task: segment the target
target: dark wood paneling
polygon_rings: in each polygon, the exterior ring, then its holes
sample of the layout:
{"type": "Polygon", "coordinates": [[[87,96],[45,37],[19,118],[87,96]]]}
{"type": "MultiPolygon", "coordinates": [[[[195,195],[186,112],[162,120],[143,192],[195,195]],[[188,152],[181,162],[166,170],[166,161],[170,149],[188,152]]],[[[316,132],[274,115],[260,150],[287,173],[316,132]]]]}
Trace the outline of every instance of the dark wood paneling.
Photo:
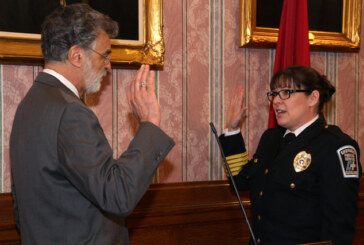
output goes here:
{"type": "MultiPolygon", "coordinates": [[[[250,236],[243,215],[236,197],[226,181],[195,182],[174,184],[166,184],[152,185],[128,220],[129,229],[131,244],[150,244],[150,241],[159,241],[159,244],[247,244],[250,236]]],[[[249,216],[250,214],[250,203],[246,192],[242,192],[241,196],[249,216]]]]}
{"type": "MultiPolygon", "coordinates": [[[[207,244],[211,245],[218,244],[247,244],[250,236],[248,228],[244,220],[244,217],[236,197],[226,181],[209,181],[205,182],[194,182],[170,184],[159,184],[151,185],[147,192],[135,209],[133,213],[127,219],[129,229],[131,245],[148,244],[207,244]]],[[[19,237],[13,218],[12,195],[8,193],[6,194],[0,194],[0,244],[20,244],[19,237]]],[[[356,221],[357,234],[355,239],[354,245],[364,244],[364,185],[362,184],[360,188],[359,199],[359,214],[356,221]]],[[[248,215],[250,217],[250,204],[247,192],[240,192],[241,196],[248,215]]]]}
{"type": "Polygon", "coordinates": [[[13,212],[13,200],[11,194],[6,193],[8,194],[0,194],[0,244],[20,244],[19,232],[18,231],[15,224],[13,212]]]}

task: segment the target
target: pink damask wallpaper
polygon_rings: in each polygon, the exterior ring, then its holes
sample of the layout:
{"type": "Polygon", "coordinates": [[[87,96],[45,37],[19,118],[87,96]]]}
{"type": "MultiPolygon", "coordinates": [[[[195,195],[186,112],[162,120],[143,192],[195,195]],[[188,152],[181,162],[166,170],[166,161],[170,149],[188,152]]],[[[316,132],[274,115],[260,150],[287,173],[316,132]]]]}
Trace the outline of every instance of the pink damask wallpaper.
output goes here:
{"type": "MultiPolygon", "coordinates": [[[[162,128],[175,140],[176,145],[166,159],[160,166],[154,179],[154,183],[180,182],[206,180],[217,180],[225,178],[216,142],[210,130],[209,122],[213,122],[220,133],[223,129],[224,113],[230,95],[239,84],[246,88],[246,104],[248,112],[242,129],[250,155],[254,153],[260,137],[267,126],[269,105],[265,94],[268,90],[274,62],[275,50],[268,49],[238,48],[238,0],[202,0],[182,0],[180,1],[164,1],[164,10],[165,65],[163,71],[157,72],[157,94],[162,110],[162,128]]],[[[337,88],[337,92],[332,102],[324,111],[329,123],[338,125],[347,133],[358,141],[361,148],[364,148],[364,57],[364,50],[357,53],[311,52],[311,65],[329,78],[337,88]]],[[[126,149],[138,126],[136,121],[131,117],[126,98],[126,90],[136,70],[115,69],[104,81],[100,92],[86,98],[86,102],[95,112],[114,151],[115,158],[126,149]]],[[[10,192],[10,183],[9,136],[16,107],[31,85],[36,75],[42,68],[37,66],[21,66],[0,64],[1,100],[1,136],[0,192],[10,192]]],[[[364,162],[362,155],[360,162],[364,162]]]]}

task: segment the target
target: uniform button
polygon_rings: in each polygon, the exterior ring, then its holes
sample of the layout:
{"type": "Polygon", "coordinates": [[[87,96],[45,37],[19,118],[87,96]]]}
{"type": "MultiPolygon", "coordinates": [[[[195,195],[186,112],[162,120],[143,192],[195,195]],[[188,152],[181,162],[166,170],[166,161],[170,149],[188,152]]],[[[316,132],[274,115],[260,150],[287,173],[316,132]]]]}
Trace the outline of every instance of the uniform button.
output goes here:
{"type": "Polygon", "coordinates": [[[262,190],[259,194],[260,198],[263,194],[263,191],[262,190]]]}
{"type": "Polygon", "coordinates": [[[257,243],[260,243],[260,238],[258,238],[257,241],[257,243]]]}
{"type": "Polygon", "coordinates": [[[265,171],[265,174],[268,174],[269,170],[267,168],[265,171]]]}
{"type": "Polygon", "coordinates": [[[294,189],[295,188],[295,184],[293,183],[290,184],[291,189],[294,189]]]}
{"type": "Polygon", "coordinates": [[[259,214],[258,216],[258,220],[260,221],[261,220],[261,216],[259,214]]]}
{"type": "Polygon", "coordinates": [[[258,161],[258,159],[256,157],[254,160],[254,163],[257,163],[258,161]]]}

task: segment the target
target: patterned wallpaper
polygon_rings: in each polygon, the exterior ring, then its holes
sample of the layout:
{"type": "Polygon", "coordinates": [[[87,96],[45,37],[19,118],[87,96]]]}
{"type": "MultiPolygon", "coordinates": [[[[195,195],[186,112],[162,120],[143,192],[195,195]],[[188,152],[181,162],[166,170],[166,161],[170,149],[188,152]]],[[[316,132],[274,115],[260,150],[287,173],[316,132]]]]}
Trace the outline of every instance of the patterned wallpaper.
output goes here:
{"type": "MultiPolygon", "coordinates": [[[[164,35],[166,47],[164,70],[157,72],[157,92],[162,111],[162,128],[175,140],[176,145],[166,159],[160,166],[154,179],[154,183],[178,182],[225,179],[217,145],[209,127],[209,122],[213,122],[220,133],[223,129],[224,113],[230,95],[239,84],[246,88],[246,103],[248,110],[242,129],[250,155],[254,153],[260,137],[267,126],[269,104],[265,95],[269,87],[269,80],[272,75],[275,53],[273,49],[238,48],[238,0],[181,0],[179,1],[164,1],[164,35]]],[[[329,123],[338,125],[347,133],[358,141],[360,146],[364,148],[364,124],[364,50],[357,53],[311,52],[311,65],[327,76],[338,89],[331,104],[325,108],[325,114],[329,123]]],[[[104,80],[101,92],[87,97],[86,102],[95,112],[99,119],[116,157],[126,149],[138,126],[130,114],[126,99],[126,90],[136,70],[125,70],[116,69],[104,80]]],[[[0,192],[10,192],[9,136],[16,107],[33,82],[35,76],[43,68],[36,66],[3,65],[0,68],[1,120],[0,129],[1,137],[0,192]]],[[[364,162],[363,155],[360,160],[364,162]]]]}

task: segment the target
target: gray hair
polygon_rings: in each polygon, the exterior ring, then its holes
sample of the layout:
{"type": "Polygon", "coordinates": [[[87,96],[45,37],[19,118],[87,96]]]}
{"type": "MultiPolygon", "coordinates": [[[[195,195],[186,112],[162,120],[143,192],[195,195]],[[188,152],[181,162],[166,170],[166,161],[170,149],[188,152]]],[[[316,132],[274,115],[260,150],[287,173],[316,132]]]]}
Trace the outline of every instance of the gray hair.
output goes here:
{"type": "Polygon", "coordinates": [[[119,29],[118,24],[109,17],[93,9],[88,4],[72,4],[65,7],[59,7],[46,17],[42,25],[41,36],[41,45],[43,56],[46,62],[49,61],[64,61],[68,59],[68,51],[72,46],[77,45],[81,46],[83,48],[90,48],[102,30],[106,32],[110,38],[116,37],[119,29]]]}

